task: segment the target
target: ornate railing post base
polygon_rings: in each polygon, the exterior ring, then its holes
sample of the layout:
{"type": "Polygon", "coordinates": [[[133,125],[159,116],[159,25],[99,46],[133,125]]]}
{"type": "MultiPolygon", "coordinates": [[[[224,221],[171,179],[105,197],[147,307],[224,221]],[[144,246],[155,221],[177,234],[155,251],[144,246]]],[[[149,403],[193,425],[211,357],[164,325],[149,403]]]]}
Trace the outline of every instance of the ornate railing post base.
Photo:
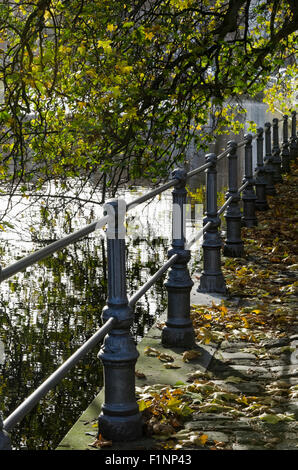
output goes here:
{"type": "Polygon", "coordinates": [[[137,350],[133,339],[128,330],[115,330],[114,329],[106,336],[103,346],[98,355],[104,366],[105,401],[98,419],[98,431],[105,439],[117,441],[133,440],[139,438],[142,434],[142,420],[135,397],[135,365],[139,354],[137,350]]]}
{"type": "Polygon", "coordinates": [[[252,199],[248,198],[244,193],[242,199],[245,206],[245,214],[242,218],[242,226],[245,227],[250,228],[254,227],[258,225],[258,221],[255,215],[255,198],[252,199]]]}
{"type": "Polygon", "coordinates": [[[195,335],[194,330],[190,316],[190,292],[194,284],[190,277],[187,265],[190,259],[190,250],[179,249],[173,249],[168,252],[169,259],[174,254],[179,254],[177,261],[170,269],[167,280],[164,284],[168,292],[168,312],[166,325],[162,331],[162,344],[167,347],[173,347],[192,348],[195,344],[195,335]]]}
{"type": "Polygon", "coordinates": [[[234,244],[230,241],[231,242],[226,243],[223,250],[223,255],[226,257],[240,258],[244,258],[245,256],[245,254],[243,242],[240,243],[238,242],[234,244]]]}
{"type": "MultiPolygon", "coordinates": [[[[218,228],[220,225],[220,221],[219,217],[216,224],[216,218],[213,218],[212,222],[213,222],[212,226],[204,234],[204,240],[202,244],[203,252],[204,266],[197,291],[201,293],[217,293],[226,294],[227,290],[225,280],[221,268],[221,258],[220,253],[222,245],[222,241],[218,232],[218,228]]],[[[204,221],[206,223],[210,221],[207,217],[204,221]]]]}
{"type": "Polygon", "coordinates": [[[127,441],[131,441],[136,440],[142,436],[142,422],[139,414],[128,416],[122,418],[118,416],[119,417],[109,416],[103,414],[99,416],[98,423],[99,428],[104,438],[108,440],[112,440],[116,442],[127,441]]]}
{"type": "Polygon", "coordinates": [[[200,279],[200,283],[199,288],[196,290],[201,293],[214,293],[227,294],[227,289],[226,287],[224,278],[222,273],[220,274],[208,274],[202,273],[202,275],[200,279]]]}
{"type": "Polygon", "coordinates": [[[266,195],[266,184],[258,183],[256,181],[256,196],[257,198],[255,202],[255,210],[258,211],[266,211],[270,208],[267,202],[266,195]]]}
{"type": "Polygon", "coordinates": [[[180,328],[167,322],[166,326],[163,328],[161,337],[163,346],[168,347],[174,347],[186,349],[191,349],[196,345],[195,339],[195,335],[192,323],[187,328],[187,324],[180,328]]]}
{"type": "Polygon", "coordinates": [[[225,215],[227,228],[227,235],[223,249],[223,255],[227,257],[245,257],[244,247],[244,243],[241,239],[241,214],[239,208],[238,209],[238,203],[234,201],[237,206],[233,207],[233,200],[225,215]],[[231,215],[233,210],[235,210],[235,216],[231,215]]]}

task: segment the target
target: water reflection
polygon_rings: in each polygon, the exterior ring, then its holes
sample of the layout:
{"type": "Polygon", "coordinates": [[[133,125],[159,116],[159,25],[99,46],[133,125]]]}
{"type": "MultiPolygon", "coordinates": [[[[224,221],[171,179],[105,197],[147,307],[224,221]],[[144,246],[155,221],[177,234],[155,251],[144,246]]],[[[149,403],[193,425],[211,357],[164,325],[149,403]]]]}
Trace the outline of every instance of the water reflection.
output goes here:
{"type": "MultiPolygon", "coordinates": [[[[65,360],[101,326],[101,312],[107,297],[107,266],[105,241],[101,232],[94,232],[90,236],[59,252],[2,283],[0,297],[0,340],[4,344],[5,356],[0,366],[0,406],[5,418],[65,360]]],[[[54,449],[55,447],[102,387],[101,365],[97,357],[98,347],[84,358],[55,389],[50,392],[15,429],[11,436],[14,449],[54,449]]],[[[97,204],[85,204],[82,210],[74,203],[63,211],[54,206],[15,198],[10,214],[13,227],[1,234],[0,249],[2,266],[7,266],[16,260],[54,240],[83,226],[102,215],[97,204]]],[[[132,295],[166,260],[171,238],[171,191],[167,191],[160,197],[131,211],[128,216],[127,245],[127,278],[128,296],[132,295]]],[[[136,342],[141,338],[166,306],[166,293],[162,286],[163,277],[136,305],[133,332],[136,342]]],[[[202,206],[197,206],[196,221],[189,210],[187,220],[187,237],[201,227],[202,206]]],[[[128,202],[146,191],[146,188],[138,187],[120,194],[128,202]]],[[[198,251],[198,243],[192,247],[194,253],[191,270],[195,269],[198,251]]]]}

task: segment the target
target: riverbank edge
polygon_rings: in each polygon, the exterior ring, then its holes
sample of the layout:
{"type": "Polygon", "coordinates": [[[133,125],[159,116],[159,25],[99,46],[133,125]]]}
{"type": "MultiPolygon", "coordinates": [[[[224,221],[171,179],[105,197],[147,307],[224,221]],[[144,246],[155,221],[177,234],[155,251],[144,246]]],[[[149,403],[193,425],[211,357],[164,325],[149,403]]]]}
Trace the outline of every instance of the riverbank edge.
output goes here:
{"type": "MultiPolygon", "coordinates": [[[[157,320],[137,346],[137,349],[140,354],[136,364],[136,371],[144,374],[145,378],[140,378],[136,376],[136,387],[143,387],[147,385],[151,385],[162,384],[172,386],[179,382],[186,382],[188,375],[198,370],[203,372],[206,371],[220,344],[211,343],[207,344],[197,344],[201,353],[199,357],[189,362],[182,361],[182,355],[185,349],[181,348],[166,348],[161,345],[161,330],[159,325],[166,321],[166,310],[157,320]],[[148,347],[156,349],[161,353],[170,354],[173,358],[177,368],[169,369],[165,368],[163,363],[156,357],[149,356],[145,354],[145,349],[148,347]]],[[[96,450],[91,445],[95,440],[97,432],[97,418],[100,413],[104,398],[104,389],[102,389],[64,437],[55,450],[96,450]]],[[[155,448],[156,442],[151,438],[143,437],[135,441],[125,442],[118,442],[109,447],[105,447],[104,450],[143,450],[155,448]]],[[[227,297],[217,294],[205,294],[196,292],[197,286],[194,286],[191,293],[191,305],[206,305],[219,304],[227,297]]]]}

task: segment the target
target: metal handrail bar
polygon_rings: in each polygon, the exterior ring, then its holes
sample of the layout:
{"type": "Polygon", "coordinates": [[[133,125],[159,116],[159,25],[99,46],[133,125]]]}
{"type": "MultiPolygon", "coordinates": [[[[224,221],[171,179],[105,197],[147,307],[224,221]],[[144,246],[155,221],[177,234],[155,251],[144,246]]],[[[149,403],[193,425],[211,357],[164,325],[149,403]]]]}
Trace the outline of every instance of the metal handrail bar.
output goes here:
{"type": "MultiPolygon", "coordinates": [[[[176,178],[171,180],[163,185],[134,200],[127,204],[126,209],[128,211],[140,204],[170,188],[179,184],[179,180],[176,178]]],[[[208,168],[209,168],[210,164],[211,163],[206,163],[195,169],[185,174],[187,179],[203,171],[208,168]]]]}
{"type": "Polygon", "coordinates": [[[206,163],[197,168],[193,170],[192,170],[186,174],[187,179],[199,173],[200,172],[201,172],[210,167],[210,163],[206,163]]]}
{"type": "Polygon", "coordinates": [[[103,227],[108,221],[108,216],[106,215],[97,221],[90,224],[78,231],[70,234],[65,237],[50,244],[21,259],[15,263],[1,270],[0,277],[0,282],[10,277],[37,262],[41,260],[72,243],[76,242],[76,241],[92,232],[96,229],[103,227]]]}
{"type": "Polygon", "coordinates": [[[73,367],[100,341],[111,331],[116,320],[113,316],[92,336],[72,355],[54,372],[18,407],[3,421],[3,427],[7,432],[11,431],[17,423],[21,421],[25,416],[47,393],[51,389],[61,381],[72,367],[73,367]]]}
{"type": "Polygon", "coordinates": [[[227,200],[221,207],[217,212],[217,214],[218,216],[222,214],[226,208],[230,203],[233,199],[233,196],[230,196],[227,200]]]}
{"type": "Polygon", "coordinates": [[[138,300],[145,294],[156,281],[157,280],[167,271],[167,269],[173,265],[179,256],[178,254],[173,254],[169,259],[148,281],[129,299],[129,307],[133,307],[138,300]]]}
{"type": "Polygon", "coordinates": [[[186,250],[190,248],[204,233],[211,225],[212,223],[210,220],[196,235],[191,238],[189,242],[186,243],[185,248],[186,250]]]}
{"type": "Polygon", "coordinates": [[[126,211],[128,211],[142,203],[152,198],[166,190],[172,187],[177,185],[180,181],[177,179],[172,179],[163,185],[149,192],[144,195],[137,198],[126,205],[126,211]]]}
{"type": "Polygon", "coordinates": [[[85,236],[91,233],[96,229],[102,228],[106,224],[108,220],[108,216],[101,217],[102,218],[67,236],[48,245],[25,257],[13,264],[1,270],[0,277],[0,282],[8,278],[24,269],[41,260],[52,254],[58,250],[63,248],[85,236]]]}
{"type": "MultiPolygon", "coordinates": [[[[161,186],[134,200],[127,204],[126,209],[128,211],[140,204],[152,198],[166,190],[172,187],[177,185],[180,181],[177,179],[173,179],[161,186]]],[[[201,172],[210,167],[211,163],[205,163],[199,167],[186,173],[186,177],[187,179],[201,172]]],[[[217,162],[223,158],[228,155],[230,150],[226,149],[221,153],[217,157],[217,162]]],[[[238,143],[237,142],[237,147],[240,147],[246,144],[246,139],[244,139],[238,143]]],[[[254,139],[258,136],[256,134],[251,137],[254,139]]]]}
{"type": "Polygon", "coordinates": [[[246,187],[249,183],[249,181],[247,181],[238,189],[238,193],[241,193],[246,187]]]}

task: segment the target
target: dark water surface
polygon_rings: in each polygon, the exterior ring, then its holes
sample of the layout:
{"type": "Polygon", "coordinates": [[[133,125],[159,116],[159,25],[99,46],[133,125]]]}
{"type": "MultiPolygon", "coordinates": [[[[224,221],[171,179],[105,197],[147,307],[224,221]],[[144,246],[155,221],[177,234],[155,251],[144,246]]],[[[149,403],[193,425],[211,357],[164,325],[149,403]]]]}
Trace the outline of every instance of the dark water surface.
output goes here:
{"type": "MultiPolygon", "coordinates": [[[[95,232],[89,236],[3,282],[0,291],[0,339],[4,345],[5,355],[0,364],[0,408],[4,419],[101,326],[101,312],[107,298],[107,270],[106,245],[103,233],[95,232]]],[[[53,389],[10,433],[14,449],[54,449],[102,387],[102,367],[97,355],[100,345],[89,352],[58,386],[53,389]]],[[[102,209],[98,204],[86,204],[82,210],[73,204],[64,210],[48,209],[40,202],[35,204],[23,199],[18,202],[16,197],[10,213],[12,228],[7,228],[1,235],[0,245],[1,263],[4,267],[49,243],[101,217],[102,209]]],[[[171,241],[171,190],[133,211],[127,216],[127,284],[128,296],[132,295],[166,260],[171,241]]],[[[164,277],[137,303],[135,310],[135,320],[132,332],[137,343],[166,307],[166,292],[163,287],[164,277]]],[[[201,214],[189,213],[187,219],[187,234],[201,227],[201,214]]],[[[139,187],[122,194],[128,202],[143,193],[148,189],[139,187]]],[[[194,270],[199,251],[197,243],[193,248],[193,261],[190,267],[194,270]]]]}

